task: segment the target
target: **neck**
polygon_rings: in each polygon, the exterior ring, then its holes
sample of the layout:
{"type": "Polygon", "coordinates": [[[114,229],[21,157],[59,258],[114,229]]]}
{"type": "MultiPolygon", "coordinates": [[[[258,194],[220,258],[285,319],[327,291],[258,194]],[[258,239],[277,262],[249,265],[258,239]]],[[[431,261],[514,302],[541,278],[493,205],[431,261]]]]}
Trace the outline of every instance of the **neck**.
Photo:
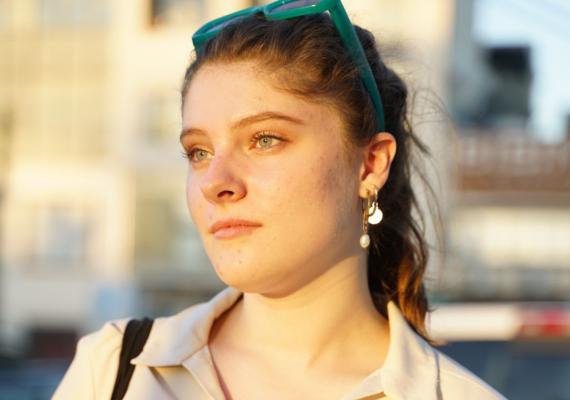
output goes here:
{"type": "Polygon", "coordinates": [[[238,302],[226,318],[231,335],[231,342],[236,346],[276,360],[294,360],[308,368],[317,364],[330,365],[338,364],[338,360],[358,359],[360,351],[364,360],[381,362],[387,351],[389,336],[388,323],[375,308],[369,293],[366,274],[366,257],[353,257],[344,260],[301,288],[286,295],[272,296],[256,293],[244,293],[243,300],[238,302]],[[377,358],[370,353],[371,346],[377,351],[377,358]]]}

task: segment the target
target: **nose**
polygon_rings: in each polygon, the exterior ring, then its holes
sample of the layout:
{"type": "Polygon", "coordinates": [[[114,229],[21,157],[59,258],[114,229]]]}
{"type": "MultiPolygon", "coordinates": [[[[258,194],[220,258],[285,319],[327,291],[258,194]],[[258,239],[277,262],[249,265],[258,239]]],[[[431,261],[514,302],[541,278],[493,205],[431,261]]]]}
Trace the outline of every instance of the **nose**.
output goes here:
{"type": "Polygon", "coordinates": [[[213,158],[210,163],[206,172],[201,178],[200,188],[205,198],[212,204],[220,204],[238,201],[245,196],[247,192],[245,183],[238,172],[238,167],[235,162],[230,156],[222,157],[218,156],[213,158]]]}

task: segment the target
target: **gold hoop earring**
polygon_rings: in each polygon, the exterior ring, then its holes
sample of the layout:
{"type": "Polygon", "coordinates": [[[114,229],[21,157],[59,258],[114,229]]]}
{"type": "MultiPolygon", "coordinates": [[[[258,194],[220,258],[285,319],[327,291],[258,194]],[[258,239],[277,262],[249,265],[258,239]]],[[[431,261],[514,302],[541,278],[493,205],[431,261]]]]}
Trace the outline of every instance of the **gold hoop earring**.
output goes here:
{"type": "Polygon", "coordinates": [[[366,203],[363,198],[362,206],[363,216],[362,221],[362,225],[363,233],[360,238],[360,245],[363,249],[369,247],[370,243],[370,237],[368,234],[368,224],[376,225],[376,224],[380,223],[383,217],[383,214],[378,205],[377,194],[378,189],[374,185],[371,191],[372,195],[367,196],[366,203]]]}

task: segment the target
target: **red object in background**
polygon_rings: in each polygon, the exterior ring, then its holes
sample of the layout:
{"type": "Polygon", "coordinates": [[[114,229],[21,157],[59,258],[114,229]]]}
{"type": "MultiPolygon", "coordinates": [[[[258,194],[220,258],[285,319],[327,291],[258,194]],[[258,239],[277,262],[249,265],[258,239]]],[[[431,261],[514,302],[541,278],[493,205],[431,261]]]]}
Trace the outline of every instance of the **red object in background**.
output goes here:
{"type": "Polygon", "coordinates": [[[570,337],[570,310],[566,310],[562,308],[543,308],[545,309],[523,310],[522,313],[522,322],[519,336],[524,337],[539,337],[543,338],[548,337],[555,338],[570,337]]]}

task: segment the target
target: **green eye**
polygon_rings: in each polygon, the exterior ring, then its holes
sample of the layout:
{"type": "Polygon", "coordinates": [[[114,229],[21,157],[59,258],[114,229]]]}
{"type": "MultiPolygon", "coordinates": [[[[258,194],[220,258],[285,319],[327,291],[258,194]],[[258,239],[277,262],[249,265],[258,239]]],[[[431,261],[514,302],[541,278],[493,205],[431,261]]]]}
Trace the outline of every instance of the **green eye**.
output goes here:
{"type": "Polygon", "coordinates": [[[261,149],[268,149],[274,147],[277,141],[283,140],[281,138],[273,134],[266,132],[257,132],[252,138],[252,143],[256,148],[261,149]]]}
{"type": "Polygon", "coordinates": [[[266,136],[259,139],[259,143],[262,148],[265,148],[270,147],[274,140],[274,138],[269,136],[266,136]]]}
{"type": "Polygon", "coordinates": [[[190,163],[199,163],[199,162],[207,160],[209,155],[208,151],[199,148],[195,148],[188,151],[184,151],[183,150],[182,155],[190,161],[190,163]]]}
{"type": "Polygon", "coordinates": [[[207,159],[208,155],[207,151],[206,151],[202,149],[196,149],[196,150],[191,152],[191,157],[192,155],[193,160],[198,161],[202,161],[206,159],[207,159]]]}

